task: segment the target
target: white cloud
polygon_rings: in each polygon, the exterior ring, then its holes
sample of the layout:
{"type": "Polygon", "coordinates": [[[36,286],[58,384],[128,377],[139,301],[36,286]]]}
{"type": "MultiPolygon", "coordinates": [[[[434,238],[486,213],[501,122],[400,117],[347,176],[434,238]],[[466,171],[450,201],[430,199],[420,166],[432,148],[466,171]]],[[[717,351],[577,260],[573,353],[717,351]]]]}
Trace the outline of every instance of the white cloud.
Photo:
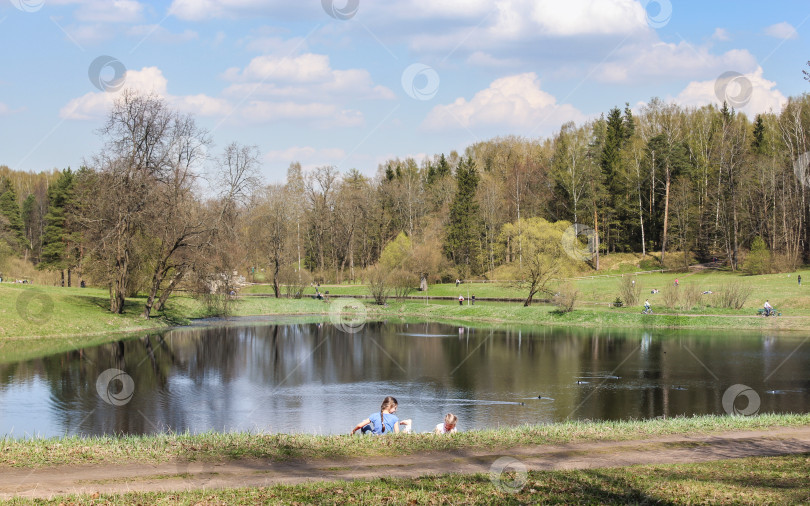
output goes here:
{"type": "Polygon", "coordinates": [[[115,100],[123,90],[128,89],[144,93],[153,93],[164,98],[182,112],[192,113],[203,116],[219,116],[227,114],[231,111],[231,107],[225,100],[209,97],[205,95],[181,96],[168,95],[167,88],[168,83],[161,70],[156,67],[145,67],[140,70],[129,70],[125,73],[124,84],[119,90],[106,92],[102,91],[88,93],[80,97],[72,99],[65,106],[60,109],[60,117],[67,119],[82,120],[95,120],[103,118],[107,115],[115,100]]]}
{"type": "Polygon", "coordinates": [[[307,2],[276,2],[264,0],[173,0],[168,12],[181,19],[191,21],[198,21],[211,19],[250,17],[259,14],[266,14],[286,15],[297,14],[306,9],[314,11],[317,4],[317,10],[325,16],[319,2],[312,2],[312,6],[307,2]]]}
{"type": "Polygon", "coordinates": [[[280,57],[272,55],[259,56],[253,59],[244,70],[230,69],[226,72],[226,78],[236,81],[263,80],[273,80],[300,83],[322,81],[329,78],[331,72],[329,56],[309,53],[298,56],[290,57],[280,57]]]}
{"type": "Polygon", "coordinates": [[[462,97],[458,98],[451,104],[437,106],[428,115],[422,125],[431,130],[466,128],[484,125],[488,126],[495,125],[527,129],[532,129],[558,125],[567,121],[581,122],[585,119],[584,115],[570,104],[557,104],[555,97],[541,89],[539,80],[535,73],[525,73],[497,79],[487,88],[479,92],[469,101],[462,97]]]}
{"type": "Polygon", "coordinates": [[[485,67],[491,67],[496,68],[503,67],[516,66],[520,64],[519,60],[515,58],[499,58],[485,52],[480,51],[476,51],[467,58],[467,63],[478,66],[485,67]]]}
{"type": "Polygon", "coordinates": [[[206,19],[224,17],[228,11],[227,6],[227,2],[221,2],[214,0],[174,0],[169,8],[169,12],[180,19],[192,21],[198,21],[206,19]]]}
{"type": "Polygon", "coordinates": [[[795,28],[789,22],[781,22],[767,27],[764,31],[766,35],[776,38],[785,40],[788,39],[798,39],[798,34],[795,28]]]}
{"type": "Polygon", "coordinates": [[[728,31],[724,28],[719,28],[718,26],[715,30],[711,38],[715,40],[722,41],[730,41],[731,37],[728,31]]]}
{"type": "Polygon", "coordinates": [[[720,105],[725,97],[730,105],[752,117],[757,114],[772,111],[779,112],[788,100],[776,87],[776,83],[763,78],[763,69],[759,67],[754,71],[743,75],[739,78],[729,82],[725,88],[720,90],[721,97],[718,97],[716,87],[717,79],[704,81],[692,81],[672,101],[685,106],[701,106],[712,103],[720,105]],[[745,101],[746,95],[751,97],[745,101]]]}
{"type": "Polygon", "coordinates": [[[530,20],[546,34],[554,36],[597,35],[608,35],[627,34],[648,30],[647,14],[644,8],[635,0],[567,0],[563,2],[556,0],[536,0],[526,3],[533,5],[530,20]]]}
{"type": "Polygon", "coordinates": [[[692,78],[716,75],[731,69],[742,73],[752,71],[757,67],[756,58],[747,50],[734,49],[719,55],[712,54],[706,46],[694,46],[682,40],[679,44],[659,42],[651,45],[629,45],[620,51],[615,61],[605,63],[594,75],[596,79],[606,82],[620,83],[625,82],[637,82],[642,79],[657,78],[692,78]]]}
{"type": "Polygon", "coordinates": [[[341,97],[355,97],[365,99],[394,99],[395,95],[391,90],[383,86],[374,84],[368,71],[364,69],[335,70],[331,68],[328,56],[309,53],[293,57],[266,55],[254,58],[245,69],[231,68],[224,73],[224,78],[235,82],[224,91],[229,96],[259,96],[288,99],[298,99],[312,101],[323,101],[330,98],[341,97]]]}
{"type": "MultiPolygon", "coordinates": [[[[493,3],[474,2],[472,10],[477,14],[471,16],[466,7],[458,9],[452,24],[440,30],[421,30],[418,26],[408,36],[408,42],[412,49],[419,51],[442,51],[464,49],[471,52],[478,51],[492,52],[495,48],[517,46],[524,47],[527,41],[555,38],[594,37],[618,37],[625,36],[648,37],[652,32],[647,22],[647,13],[638,0],[567,0],[563,3],[556,0],[503,0],[493,3]]],[[[423,7],[409,9],[421,15],[424,21],[432,19],[428,14],[438,8],[428,9],[423,7]]],[[[410,4],[424,4],[429,0],[413,0],[410,4]]],[[[437,2],[449,6],[457,2],[437,2]]]]}

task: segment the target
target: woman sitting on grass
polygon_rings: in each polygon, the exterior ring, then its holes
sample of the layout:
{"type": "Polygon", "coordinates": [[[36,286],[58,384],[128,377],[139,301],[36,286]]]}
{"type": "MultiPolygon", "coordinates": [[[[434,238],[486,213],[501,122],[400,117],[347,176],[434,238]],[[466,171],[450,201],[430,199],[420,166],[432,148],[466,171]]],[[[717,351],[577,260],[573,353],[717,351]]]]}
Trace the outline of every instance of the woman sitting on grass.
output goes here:
{"type": "Polygon", "coordinates": [[[397,410],[398,404],[397,400],[391,396],[389,396],[384,399],[379,413],[373,413],[367,418],[354,427],[350,434],[354,434],[358,430],[362,430],[363,434],[370,432],[375,435],[380,435],[386,433],[400,433],[399,426],[403,424],[405,433],[409,433],[411,426],[411,419],[400,421],[395,414],[397,410]]]}

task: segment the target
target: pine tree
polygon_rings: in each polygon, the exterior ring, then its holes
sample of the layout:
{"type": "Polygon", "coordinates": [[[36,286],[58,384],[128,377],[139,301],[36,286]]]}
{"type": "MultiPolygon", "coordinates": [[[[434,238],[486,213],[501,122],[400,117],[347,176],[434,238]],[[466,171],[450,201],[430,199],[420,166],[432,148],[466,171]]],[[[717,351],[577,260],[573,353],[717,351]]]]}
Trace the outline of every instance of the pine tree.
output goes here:
{"type": "Polygon", "coordinates": [[[480,177],[476,170],[473,160],[468,157],[460,161],[456,171],[457,190],[450,208],[450,220],[446,244],[446,253],[462,271],[462,276],[477,273],[480,256],[482,227],[478,204],[475,197],[480,177]]]}
{"type": "Polygon", "coordinates": [[[765,146],[765,127],[764,122],[762,116],[758,114],[756,118],[753,131],[752,150],[757,154],[762,154],[765,146]]]}
{"type": "Polygon", "coordinates": [[[13,249],[22,251],[27,247],[27,243],[24,232],[24,225],[21,216],[20,207],[18,203],[17,194],[10,180],[4,177],[0,182],[0,214],[5,218],[0,226],[6,230],[0,230],[0,234],[13,249]]]}
{"type": "Polygon", "coordinates": [[[56,270],[63,270],[72,268],[74,256],[70,250],[74,241],[67,222],[68,209],[72,202],[75,179],[74,175],[70,169],[65,169],[55,183],[48,188],[48,212],[45,217],[46,226],[43,236],[42,261],[37,267],[41,269],[56,270]]]}

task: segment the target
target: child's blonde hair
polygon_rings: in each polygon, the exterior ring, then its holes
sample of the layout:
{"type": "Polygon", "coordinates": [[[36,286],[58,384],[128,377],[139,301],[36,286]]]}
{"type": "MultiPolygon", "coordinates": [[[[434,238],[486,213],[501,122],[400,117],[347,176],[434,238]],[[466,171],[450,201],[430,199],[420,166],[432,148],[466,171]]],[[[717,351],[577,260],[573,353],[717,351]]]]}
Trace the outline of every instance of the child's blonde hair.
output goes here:
{"type": "Polygon", "coordinates": [[[457,423],[458,417],[452,413],[448,413],[445,417],[444,422],[447,425],[454,425],[457,423]]]}

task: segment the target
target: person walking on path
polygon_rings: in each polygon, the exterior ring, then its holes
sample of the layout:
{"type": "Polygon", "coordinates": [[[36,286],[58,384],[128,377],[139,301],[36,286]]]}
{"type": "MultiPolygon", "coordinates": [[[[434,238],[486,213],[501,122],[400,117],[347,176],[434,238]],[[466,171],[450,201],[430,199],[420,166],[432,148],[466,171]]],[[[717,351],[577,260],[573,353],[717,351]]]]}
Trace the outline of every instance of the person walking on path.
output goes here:
{"type": "Polygon", "coordinates": [[[801,286],[801,275],[798,275],[798,286],[801,286]]]}

